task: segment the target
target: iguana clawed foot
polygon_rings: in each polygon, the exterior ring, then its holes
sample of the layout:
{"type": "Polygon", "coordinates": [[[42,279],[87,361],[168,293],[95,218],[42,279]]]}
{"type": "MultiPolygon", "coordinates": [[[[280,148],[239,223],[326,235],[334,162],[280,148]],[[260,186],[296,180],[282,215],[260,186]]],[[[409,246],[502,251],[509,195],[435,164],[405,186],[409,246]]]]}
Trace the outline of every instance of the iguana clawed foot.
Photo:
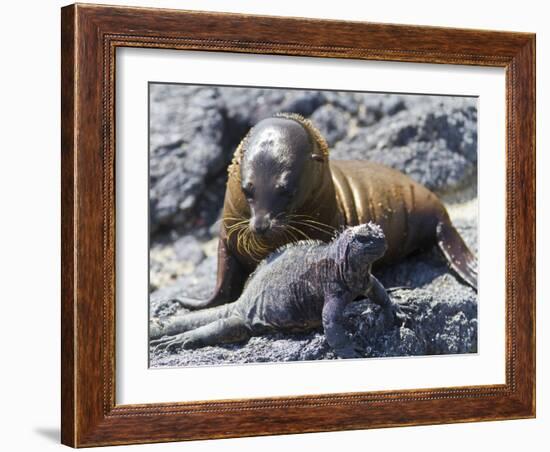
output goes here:
{"type": "Polygon", "coordinates": [[[415,310],[413,307],[392,302],[385,310],[384,315],[384,319],[386,328],[390,329],[396,327],[402,327],[400,326],[410,327],[412,322],[412,316],[415,310]]]}
{"type": "Polygon", "coordinates": [[[164,326],[163,322],[158,318],[154,317],[156,318],[152,318],[149,322],[149,336],[150,340],[153,339],[157,339],[163,336],[164,326]]]}
{"type": "Polygon", "coordinates": [[[153,351],[158,352],[165,350],[168,352],[173,352],[177,351],[181,349],[193,348],[193,341],[192,341],[189,333],[182,333],[172,336],[165,336],[159,339],[154,340],[150,342],[150,345],[155,347],[153,351]]]}
{"type": "Polygon", "coordinates": [[[365,356],[365,352],[357,347],[353,346],[355,345],[350,344],[349,346],[337,349],[334,349],[335,354],[340,358],[344,358],[346,359],[353,358],[364,358],[365,356]]]}

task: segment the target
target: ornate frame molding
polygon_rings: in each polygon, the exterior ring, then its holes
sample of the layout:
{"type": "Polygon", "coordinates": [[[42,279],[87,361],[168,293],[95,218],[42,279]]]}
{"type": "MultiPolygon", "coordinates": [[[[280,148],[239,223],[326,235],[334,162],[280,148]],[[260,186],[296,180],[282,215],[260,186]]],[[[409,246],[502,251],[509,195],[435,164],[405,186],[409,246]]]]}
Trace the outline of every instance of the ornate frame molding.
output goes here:
{"type": "Polygon", "coordinates": [[[532,34],[227,14],[86,5],[77,4],[62,8],[62,442],[73,447],[322,431],[534,417],[535,413],[535,38],[532,34]],[[115,55],[117,47],[140,47],[246,53],[254,53],[505,67],[506,73],[507,143],[506,148],[506,384],[500,385],[234,400],[138,405],[115,405],[115,169],[115,55]]]}

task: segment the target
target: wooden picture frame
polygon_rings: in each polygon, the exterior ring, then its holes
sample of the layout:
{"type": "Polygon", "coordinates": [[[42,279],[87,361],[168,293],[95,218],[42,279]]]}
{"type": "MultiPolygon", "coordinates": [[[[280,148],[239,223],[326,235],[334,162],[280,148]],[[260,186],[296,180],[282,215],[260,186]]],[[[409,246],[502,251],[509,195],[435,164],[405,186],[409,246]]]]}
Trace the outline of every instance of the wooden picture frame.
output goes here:
{"type": "Polygon", "coordinates": [[[215,13],[85,5],[74,5],[62,8],[62,369],[62,443],[75,447],[327,431],[411,425],[526,418],[535,417],[535,38],[534,34],[215,13]],[[334,394],[308,396],[134,405],[115,404],[115,124],[114,85],[117,46],[303,56],[504,67],[506,74],[506,383],[498,385],[334,394]]]}

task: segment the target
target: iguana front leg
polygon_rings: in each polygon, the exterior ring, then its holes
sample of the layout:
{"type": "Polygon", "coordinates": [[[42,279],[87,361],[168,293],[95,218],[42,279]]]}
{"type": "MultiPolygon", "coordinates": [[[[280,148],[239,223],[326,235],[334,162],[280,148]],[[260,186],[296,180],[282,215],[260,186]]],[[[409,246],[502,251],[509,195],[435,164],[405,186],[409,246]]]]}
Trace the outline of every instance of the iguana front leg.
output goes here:
{"type": "Polygon", "coordinates": [[[408,318],[406,314],[402,310],[396,303],[392,302],[386,290],[376,277],[371,274],[371,284],[366,294],[372,301],[380,306],[384,313],[384,317],[386,328],[391,328],[402,325],[408,318]]]}
{"type": "Polygon", "coordinates": [[[346,358],[354,358],[361,357],[360,353],[356,349],[353,342],[347,333],[344,327],[344,322],[343,313],[345,308],[352,300],[352,293],[343,289],[331,289],[325,296],[324,304],[322,312],[322,322],[326,339],[331,347],[339,357],[346,358]]]}

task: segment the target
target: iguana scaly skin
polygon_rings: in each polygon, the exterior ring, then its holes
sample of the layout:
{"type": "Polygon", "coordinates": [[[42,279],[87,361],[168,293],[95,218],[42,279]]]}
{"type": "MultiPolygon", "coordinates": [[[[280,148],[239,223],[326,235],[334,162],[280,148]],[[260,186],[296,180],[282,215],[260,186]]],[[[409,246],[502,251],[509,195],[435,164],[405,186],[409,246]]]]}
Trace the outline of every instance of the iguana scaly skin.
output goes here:
{"type": "Polygon", "coordinates": [[[247,282],[241,296],[235,302],[212,308],[191,312],[165,320],[153,319],[150,324],[151,345],[159,349],[176,350],[180,348],[198,348],[204,346],[245,341],[252,336],[274,331],[293,332],[302,332],[323,326],[327,342],[340,357],[357,357],[358,353],[345,331],[343,323],[343,313],[346,305],[360,296],[367,296],[383,308],[388,328],[402,317],[400,310],[393,305],[382,285],[371,273],[371,265],[384,254],[387,245],[381,228],[372,223],[347,228],[331,242],[304,241],[284,246],[262,261],[247,282]]]}

